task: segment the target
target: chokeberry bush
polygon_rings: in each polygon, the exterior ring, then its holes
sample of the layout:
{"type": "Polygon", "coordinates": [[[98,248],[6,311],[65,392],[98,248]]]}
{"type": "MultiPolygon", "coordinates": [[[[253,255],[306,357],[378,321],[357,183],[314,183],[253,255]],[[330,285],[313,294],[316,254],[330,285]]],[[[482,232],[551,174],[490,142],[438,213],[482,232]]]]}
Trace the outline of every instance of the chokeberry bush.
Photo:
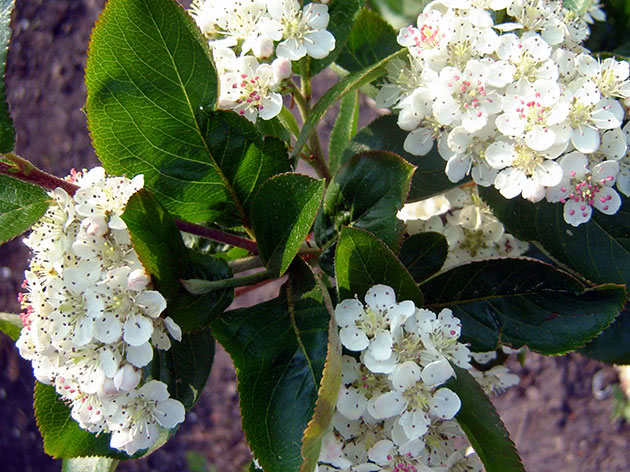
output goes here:
{"type": "MultiPolygon", "coordinates": [[[[69,171],[65,178],[48,175],[14,152],[14,130],[6,101],[0,103],[0,236],[3,243],[22,234],[32,254],[19,297],[22,313],[3,317],[0,329],[13,338],[22,357],[31,361],[35,380],[35,412],[47,454],[64,459],[64,470],[80,470],[87,463],[112,470],[119,461],[148,455],[177,431],[208,379],[217,341],[236,363],[243,428],[255,458],[249,470],[271,472],[373,472],[524,471],[517,450],[488,398],[520,382],[504,364],[509,356],[527,349],[550,356],[575,351],[609,363],[630,364],[630,313],[624,310],[630,278],[630,76],[627,4],[617,0],[604,7],[595,0],[442,0],[432,2],[375,0],[195,0],[187,11],[173,0],[109,0],[92,33],[85,72],[88,128],[102,167],[69,171]],[[283,278],[279,296],[251,307],[229,310],[236,288],[283,278]],[[383,114],[359,130],[359,97],[366,95],[383,114]],[[312,79],[329,67],[340,79],[315,101],[312,79]],[[338,103],[339,108],[327,149],[317,132],[319,121],[338,103]],[[310,173],[296,171],[303,161],[310,173]]],[[[11,0],[0,0],[0,44],[4,63],[10,36],[11,0]]]]}

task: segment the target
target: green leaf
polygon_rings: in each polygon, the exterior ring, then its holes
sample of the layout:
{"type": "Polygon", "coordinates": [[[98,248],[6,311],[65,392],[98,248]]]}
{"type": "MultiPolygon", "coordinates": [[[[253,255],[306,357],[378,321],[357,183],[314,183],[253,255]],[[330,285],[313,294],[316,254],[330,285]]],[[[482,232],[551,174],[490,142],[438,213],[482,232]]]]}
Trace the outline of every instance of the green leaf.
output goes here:
{"type": "Polygon", "coordinates": [[[418,168],[414,174],[409,193],[408,200],[413,201],[425,199],[458,186],[471,179],[467,178],[457,183],[451,183],[445,173],[446,162],[440,157],[435,147],[425,156],[414,156],[406,152],[403,148],[403,144],[408,133],[400,129],[397,124],[397,117],[393,115],[386,115],[375,120],[357,134],[352,140],[344,152],[340,163],[346,162],[358,153],[370,150],[380,150],[387,151],[397,154],[418,168]]]}
{"type": "Polygon", "coordinates": [[[43,216],[47,209],[49,204],[49,198],[46,192],[42,188],[13,178],[6,175],[0,175],[0,243],[4,243],[18,236],[28,229],[43,216]]]}
{"type": "Polygon", "coordinates": [[[331,174],[335,174],[338,170],[340,166],[340,160],[344,150],[348,143],[357,132],[359,108],[359,99],[358,90],[346,95],[340,100],[340,108],[330,136],[329,149],[329,167],[331,174]]]}
{"type": "Polygon", "coordinates": [[[588,357],[611,364],[626,365],[630,364],[630,310],[627,309],[622,311],[618,317],[599,335],[579,350],[579,353],[588,357]]]}
{"type": "Polygon", "coordinates": [[[190,15],[173,0],[110,0],[93,32],[89,50],[86,73],[88,122],[96,152],[108,172],[115,175],[125,174],[129,176],[144,173],[146,187],[152,190],[171,213],[193,222],[220,221],[233,226],[247,223],[247,200],[264,180],[275,173],[277,165],[283,171],[287,170],[286,150],[277,144],[264,146],[256,127],[234,112],[212,112],[217,96],[217,76],[209,56],[207,45],[190,15]]]}
{"type": "Polygon", "coordinates": [[[377,62],[398,51],[401,47],[397,42],[397,32],[379,15],[372,10],[363,7],[354,24],[345,46],[335,61],[339,65],[349,72],[355,72],[377,62]]]}
{"type": "Polygon", "coordinates": [[[259,132],[262,136],[269,137],[276,137],[280,139],[285,143],[289,143],[291,138],[291,134],[290,130],[286,128],[280,119],[277,116],[269,120],[265,120],[259,119],[256,123],[256,127],[259,132]]]}
{"type": "Polygon", "coordinates": [[[298,138],[300,131],[299,125],[295,117],[291,111],[284,105],[282,109],[277,118],[283,125],[289,131],[293,137],[298,138]]]}
{"type": "Polygon", "coordinates": [[[354,156],[333,178],[326,192],[322,209],[316,221],[314,233],[318,246],[334,251],[333,245],[343,227],[350,226],[368,230],[383,241],[394,251],[398,251],[404,224],[395,217],[406,199],[414,167],[396,155],[384,152],[366,152],[354,156]]]}
{"type": "Polygon", "coordinates": [[[313,414],[327,356],[328,336],[330,317],[309,268],[303,262],[297,261],[289,271],[289,280],[276,299],[248,308],[226,312],[212,324],[213,335],[225,348],[232,358],[236,367],[243,429],[254,454],[266,472],[297,472],[303,461],[301,453],[302,437],[313,414]]]}
{"type": "Polygon", "coordinates": [[[326,360],[313,415],[304,433],[302,441],[302,456],[304,460],[299,472],[314,472],[321,450],[323,437],[327,434],[335,412],[339,389],[341,385],[342,373],[342,348],[337,325],[334,319],[334,308],[331,300],[327,299],[327,289],[319,282],[319,287],[325,299],[324,303],[326,304],[330,317],[328,336],[328,344],[326,360]]]}
{"type": "Polygon", "coordinates": [[[421,285],[425,298],[425,306],[433,311],[449,307],[462,322],[462,341],[471,343],[474,351],[494,351],[500,343],[518,348],[524,345],[537,352],[549,355],[562,354],[579,348],[606,328],[617,316],[625,301],[624,286],[610,285],[587,288],[572,276],[538,260],[524,258],[512,259],[508,258],[474,262],[456,267],[437,275],[421,285]]]}
{"type": "Polygon", "coordinates": [[[7,153],[14,150],[15,142],[15,132],[6,97],[5,82],[5,78],[7,54],[11,35],[11,17],[15,4],[15,0],[0,0],[0,153],[7,153]]]}
{"type": "Polygon", "coordinates": [[[551,257],[582,275],[590,281],[598,283],[620,283],[630,287],[630,199],[622,195],[622,206],[615,215],[606,215],[594,210],[590,221],[577,227],[566,224],[563,217],[563,205],[559,203],[554,204],[543,201],[534,204],[521,198],[505,199],[496,190],[488,188],[480,188],[479,194],[490,206],[493,212],[505,226],[506,230],[520,240],[538,242],[551,257]]]}
{"type": "Polygon", "coordinates": [[[474,379],[466,370],[453,366],[457,376],[452,378],[444,385],[456,393],[461,401],[461,408],[455,418],[483,463],[486,472],[526,472],[517,451],[493,404],[474,379]]]}
{"type": "Polygon", "coordinates": [[[185,332],[196,330],[204,327],[231,303],[234,291],[228,289],[205,294],[201,296],[193,296],[184,289],[178,280],[195,278],[207,280],[225,279],[232,276],[226,261],[208,256],[201,255],[187,249],[182,240],[181,235],[173,219],[153,196],[146,189],[141,189],[130,198],[122,217],[128,227],[133,245],[143,266],[152,277],[155,287],[167,300],[166,316],[171,316],[185,332]]]}
{"type": "Polygon", "coordinates": [[[294,156],[298,154],[309,138],[315,131],[319,123],[327,111],[341,98],[348,93],[353,91],[377,78],[386,74],[385,66],[389,61],[403,55],[405,51],[401,50],[362,70],[350,74],[338,82],[325,93],[313,107],[309,116],[303,126],[293,151],[294,156]]]}
{"type": "Polygon", "coordinates": [[[278,275],[282,275],[287,269],[296,255],[310,230],[322,200],[325,184],[324,180],[317,180],[304,175],[289,173],[270,178],[260,189],[253,202],[251,217],[260,254],[268,269],[278,275]]]}
{"type": "Polygon", "coordinates": [[[198,399],[206,384],[210,373],[215,353],[215,342],[210,334],[210,330],[207,328],[197,332],[184,334],[181,342],[172,340],[172,347],[167,351],[154,349],[154,357],[151,366],[152,377],[167,384],[171,397],[181,402],[187,410],[191,409],[198,399]]]}
{"type": "MultiPolygon", "coordinates": [[[[70,416],[70,408],[58,398],[53,386],[43,384],[36,382],[34,393],[34,408],[37,424],[44,441],[44,449],[46,453],[54,458],[71,458],[97,455],[111,458],[124,459],[130,458],[125,453],[111,449],[109,445],[111,434],[102,434],[97,436],[82,429],[70,416]]],[[[143,455],[139,452],[136,456],[143,455]]]]}
{"type": "Polygon", "coordinates": [[[19,338],[22,327],[23,326],[19,315],[15,314],[0,312],[0,332],[2,332],[8,336],[14,341],[15,341],[19,338]]]}
{"type": "Polygon", "coordinates": [[[81,458],[64,459],[62,466],[62,472],[114,472],[118,465],[119,461],[115,459],[104,457],[79,457],[81,458]]]}
{"type": "Polygon", "coordinates": [[[330,18],[329,23],[326,29],[335,37],[335,48],[324,58],[320,60],[316,60],[310,59],[310,77],[314,76],[334,62],[337,57],[343,49],[353,28],[353,26],[366,0],[345,0],[331,2],[328,8],[330,18]]]}
{"type": "Polygon", "coordinates": [[[411,274],[415,281],[420,282],[437,273],[442,267],[446,259],[448,251],[448,244],[445,237],[441,234],[433,232],[426,232],[413,235],[406,239],[403,243],[400,250],[399,258],[401,262],[411,274]]]}
{"type": "Polygon", "coordinates": [[[424,302],[422,293],[407,270],[396,257],[393,252],[371,234],[363,230],[347,227],[342,230],[337,247],[335,261],[335,269],[339,299],[341,300],[356,297],[362,300],[369,288],[380,283],[393,287],[398,301],[411,300],[418,306],[423,306],[424,302]]]}

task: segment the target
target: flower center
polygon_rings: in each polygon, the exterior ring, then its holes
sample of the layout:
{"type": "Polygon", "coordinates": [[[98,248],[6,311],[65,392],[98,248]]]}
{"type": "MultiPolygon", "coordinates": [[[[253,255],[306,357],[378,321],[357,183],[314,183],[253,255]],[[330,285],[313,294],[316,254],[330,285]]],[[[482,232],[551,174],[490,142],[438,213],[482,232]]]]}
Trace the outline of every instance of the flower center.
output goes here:
{"type": "Polygon", "coordinates": [[[516,157],[512,163],[512,167],[522,170],[528,177],[532,176],[536,168],[544,163],[544,158],[525,146],[517,145],[515,147],[516,153],[516,157]]]}

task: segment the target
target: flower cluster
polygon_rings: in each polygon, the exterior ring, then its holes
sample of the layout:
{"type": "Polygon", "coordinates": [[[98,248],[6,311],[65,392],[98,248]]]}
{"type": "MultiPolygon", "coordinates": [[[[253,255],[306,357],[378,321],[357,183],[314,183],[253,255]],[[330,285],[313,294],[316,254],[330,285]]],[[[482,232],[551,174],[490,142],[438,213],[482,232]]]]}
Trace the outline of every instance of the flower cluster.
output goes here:
{"type": "Polygon", "coordinates": [[[365,305],[357,299],[345,299],[335,308],[335,319],[340,329],[340,338],[345,348],[358,356],[343,355],[342,384],[333,421],[333,429],[324,439],[319,460],[319,470],[415,472],[426,470],[482,470],[477,456],[464,454],[466,447],[461,447],[464,435],[453,419],[462,405],[459,397],[443,384],[455,374],[451,364],[467,369],[471,369],[469,348],[458,342],[461,324],[447,308],[437,314],[425,309],[417,309],[412,301],[397,302],[392,287],[377,285],[368,290],[365,296],[365,305]]]}
{"type": "Polygon", "coordinates": [[[430,3],[418,17],[416,26],[402,28],[397,41],[409,51],[407,62],[391,65],[388,83],[382,87],[377,98],[377,105],[398,110],[398,125],[409,133],[403,147],[414,155],[427,155],[436,139],[439,154],[447,161],[446,174],[455,183],[469,174],[479,186],[495,186],[506,199],[521,196],[534,202],[542,200],[564,203],[565,221],[576,226],[589,220],[593,207],[606,214],[615,214],[622,201],[613,187],[620,169],[619,160],[626,154],[627,144],[621,127],[625,112],[619,100],[630,97],[630,64],[609,58],[599,62],[581,44],[589,35],[588,21],[605,18],[597,3],[592,3],[583,17],[563,7],[559,0],[441,0],[430,3]],[[504,9],[514,22],[494,24],[495,11],[504,9]]]}
{"type": "Polygon", "coordinates": [[[126,224],[121,217],[129,197],[144,185],[142,175],[131,180],[121,177],[106,177],[103,168],[96,168],[86,173],[73,173],[71,179],[80,187],[72,197],[59,187],[50,193],[50,206],[25,242],[33,253],[19,299],[24,310],[21,316],[24,327],[17,342],[21,356],[32,362],[35,376],[42,383],[52,385],[71,409],[71,415],[82,428],[94,433],[112,432],[111,446],[131,454],[151,446],[159,436],[159,426],[171,428],[184,420],[184,406],[178,401],[170,398],[165,384],[155,380],[143,382],[142,368],[152,360],[154,348],[166,350],[171,348],[170,336],[181,341],[181,328],[170,318],[159,317],[166,307],[166,301],[160,293],[151,289],[151,281],[132,246],[126,224]]]}
{"type": "Polygon", "coordinates": [[[474,187],[468,186],[462,189],[458,188],[432,198],[405,205],[397,216],[407,224],[407,233],[414,234],[424,232],[438,232],[446,238],[449,248],[443,269],[475,260],[497,257],[516,257],[524,254],[529,246],[505,231],[503,224],[496,218],[477,194],[474,187]]]}
{"type": "Polygon", "coordinates": [[[307,55],[315,59],[323,59],[335,48],[335,37],[326,29],[329,21],[328,5],[312,2],[302,8],[297,0],[241,0],[228,2],[221,0],[195,0],[191,7],[191,14],[204,35],[208,38],[220,78],[219,107],[226,109],[232,109],[255,123],[257,117],[267,120],[277,115],[282,109],[282,82],[291,76],[291,62],[299,60],[307,55]]]}

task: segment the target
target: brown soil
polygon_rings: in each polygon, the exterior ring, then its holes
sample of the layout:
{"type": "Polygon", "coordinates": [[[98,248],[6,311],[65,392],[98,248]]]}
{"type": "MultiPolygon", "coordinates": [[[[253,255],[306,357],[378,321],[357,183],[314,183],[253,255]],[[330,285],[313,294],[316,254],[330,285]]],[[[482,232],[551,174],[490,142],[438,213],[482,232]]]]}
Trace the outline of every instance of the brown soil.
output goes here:
{"type": "MultiPolygon", "coordinates": [[[[81,108],[84,103],[83,67],[90,31],[104,2],[99,0],[17,0],[17,9],[13,24],[15,33],[9,56],[7,85],[10,105],[18,134],[17,152],[47,171],[63,176],[72,168],[88,168],[97,164],[81,108]]],[[[616,378],[613,369],[576,355],[548,358],[531,354],[522,369],[516,362],[512,366],[522,377],[522,384],[496,400],[497,406],[523,457],[527,470],[533,472],[625,472],[630,470],[630,428],[627,424],[610,420],[611,399],[595,400],[591,387],[593,374],[601,370],[608,383],[616,378]]],[[[173,440],[147,459],[123,463],[118,471],[167,471],[186,470],[185,451],[200,451],[219,472],[237,472],[251,459],[241,431],[234,369],[228,355],[219,348],[209,383],[201,398],[173,440]]],[[[0,335],[0,417],[4,425],[0,429],[0,469],[6,472],[46,472],[60,470],[62,464],[45,455],[33,417],[32,406],[33,377],[30,365],[19,357],[6,336],[0,335]]],[[[18,240],[0,247],[0,311],[17,312],[16,296],[28,256],[18,240]]]]}

